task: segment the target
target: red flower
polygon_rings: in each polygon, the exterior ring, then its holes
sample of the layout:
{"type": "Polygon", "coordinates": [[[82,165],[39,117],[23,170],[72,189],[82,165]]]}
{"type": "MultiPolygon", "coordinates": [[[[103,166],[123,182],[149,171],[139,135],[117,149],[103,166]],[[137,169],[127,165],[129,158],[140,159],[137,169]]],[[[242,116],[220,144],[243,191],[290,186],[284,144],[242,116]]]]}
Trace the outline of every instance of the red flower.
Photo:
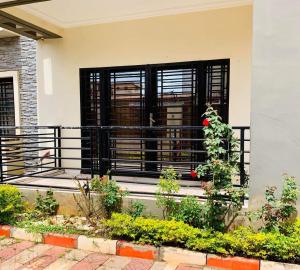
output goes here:
{"type": "Polygon", "coordinates": [[[192,170],[190,174],[192,178],[196,178],[198,176],[197,172],[193,170],[193,172],[192,170]]]}
{"type": "Polygon", "coordinates": [[[208,126],[209,124],[210,123],[208,118],[205,118],[202,123],[204,127],[205,126],[208,126]]]}

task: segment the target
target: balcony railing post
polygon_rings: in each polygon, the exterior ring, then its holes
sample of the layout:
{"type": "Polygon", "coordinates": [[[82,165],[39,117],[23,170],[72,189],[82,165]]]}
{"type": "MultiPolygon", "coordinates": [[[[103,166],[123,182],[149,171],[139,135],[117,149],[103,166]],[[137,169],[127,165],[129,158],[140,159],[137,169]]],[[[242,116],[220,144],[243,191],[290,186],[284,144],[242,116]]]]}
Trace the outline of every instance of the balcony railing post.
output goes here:
{"type": "Polygon", "coordinates": [[[90,164],[91,174],[91,178],[95,177],[94,176],[94,150],[93,152],[94,148],[93,133],[93,129],[91,128],[89,128],[89,132],[90,148],[90,164]]]}
{"type": "Polygon", "coordinates": [[[58,152],[57,150],[58,166],[60,170],[62,166],[62,161],[61,156],[62,158],[61,149],[61,126],[57,127],[57,144],[58,152]]]}
{"type": "Polygon", "coordinates": [[[110,130],[104,127],[100,127],[99,130],[100,130],[99,149],[99,172],[100,176],[101,176],[105,175],[110,168],[110,143],[109,145],[110,139],[110,130]]]}
{"type": "Polygon", "coordinates": [[[242,128],[240,130],[240,184],[243,185],[245,184],[245,176],[246,178],[245,171],[245,163],[244,159],[245,143],[245,130],[246,129],[242,128]]]}
{"type": "Polygon", "coordinates": [[[0,130],[0,182],[3,183],[3,172],[2,157],[2,138],[1,133],[2,133],[0,130]]]}

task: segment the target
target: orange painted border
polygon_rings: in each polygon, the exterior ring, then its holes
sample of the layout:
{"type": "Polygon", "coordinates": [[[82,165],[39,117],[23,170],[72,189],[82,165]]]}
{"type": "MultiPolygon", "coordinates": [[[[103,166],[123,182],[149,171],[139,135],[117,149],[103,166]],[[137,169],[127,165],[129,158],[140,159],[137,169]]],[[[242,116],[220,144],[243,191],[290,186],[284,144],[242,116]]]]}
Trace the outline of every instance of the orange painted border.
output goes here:
{"type": "Polygon", "coordinates": [[[10,226],[0,226],[0,236],[8,237],[9,239],[10,235],[10,226]]]}
{"type": "Polygon", "coordinates": [[[259,270],[260,266],[259,265],[259,260],[243,258],[241,257],[219,257],[215,256],[217,257],[208,257],[207,260],[207,264],[208,266],[217,267],[230,270],[259,270]]]}
{"type": "Polygon", "coordinates": [[[152,246],[148,246],[136,245],[128,243],[123,241],[119,241],[117,244],[116,255],[121,256],[132,257],[137,258],[148,259],[153,260],[157,258],[157,256],[158,252],[156,248],[152,246]]]}
{"type": "Polygon", "coordinates": [[[43,238],[44,238],[44,243],[46,244],[58,246],[69,248],[77,248],[77,240],[78,236],[74,235],[68,235],[50,234],[45,234],[43,238]]]}

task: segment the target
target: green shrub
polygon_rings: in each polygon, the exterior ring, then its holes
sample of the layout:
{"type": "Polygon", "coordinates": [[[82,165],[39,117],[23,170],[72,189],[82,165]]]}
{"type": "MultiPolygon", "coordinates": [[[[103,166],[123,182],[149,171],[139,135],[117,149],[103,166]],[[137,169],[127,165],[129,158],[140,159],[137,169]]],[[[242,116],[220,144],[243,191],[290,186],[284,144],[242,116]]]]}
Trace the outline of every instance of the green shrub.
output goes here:
{"type": "Polygon", "coordinates": [[[145,209],[145,205],[142,202],[136,201],[132,202],[131,202],[128,210],[128,214],[134,218],[134,219],[141,216],[145,209]]]}
{"type": "Polygon", "coordinates": [[[145,244],[162,245],[162,244],[178,246],[184,246],[187,240],[194,235],[201,233],[199,229],[194,228],[182,222],[173,220],[165,220],[151,219],[140,217],[135,219],[128,215],[124,214],[120,214],[114,213],[111,219],[106,221],[105,224],[110,231],[110,235],[113,237],[121,238],[145,244]]]}
{"type": "Polygon", "coordinates": [[[121,189],[117,184],[116,181],[110,180],[105,178],[94,177],[96,178],[92,179],[91,186],[91,190],[96,192],[96,193],[100,195],[101,201],[105,210],[106,214],[107,217],[110,218],[112,213],[115,212],[121,212],[122,208],[123,199],[127,194],[127,192],[122,190],[121,189]]]}
{"type": "Polygon", "coordinates": [[[145,244],[178,246],[188,248],[197,251],[213,253],[224,255],[242,256],[247,257],[295,263],[300,263],[300,236],[299,232],[300,226],[300,220],[293,224],[288,225],[289,234],[286,235],[278,231],[268,232],[256,232],[247,227],[241,227],[231,232],[226,233],[216,232],[195,228],[186,224],[181,221],[152,219],[139,217],[135,219],[133,217],[123,214],[113,214],[110,220],[105,221],[105,225],[109,230],[110,236],[145,244]]]}
{"type": "Polygon", "coordinates": [[[163,215],[164,219],[169,219],[173,217],[177,210],[177,204],[175,199],[174,196],[175,195],[179,192],[180,186],[177,180],[178,179],[178,175],[173,167],[169,167],[161,172],[160,180],[158,184],[158,189],[156,193],[156,202],[157,206],[163,210],[163,215]]]}
{"type": "Polygon", "coordinates": [[[192,196],[187,196],[182,199],[174,216],[174,217],[177,221],[181,221],[185,222],[185,223],[198,228],[203,227],[205,220],[203,220],[205,210],[203,206],[197,199],[196,197],[192,196]]]}
{"type": "Polygon", "coordinates": [[[204,135],[204,146],[207,153],[207,159],[205,163],[198,166],[193,173],[196,173],[199,178],[204,177],[210,180],[204,187],[207,199],[204,205],[205,213],[205,219],[204,228],[212,228],[219,231],[227,231],[230,226],[238,215],[240,210],[242,209],[245,192],[244,188],[235,188],[232,183],[239,170],[238,162],[239,158],[238,151],[238,141],[234,134],[232,127],[225,123],[223,123],[221,118],[216,111],[209,105],[204,115],[206,124],[203,129],[204,135]]]}
{"type": "Polygon", "coordinates": [[[271,187],[267,187],[265,194],[265,203],[260,209],[249,214],[250,220],[262,220],[265,225],[261,228],[266,231],[280,230],[281,226],[284,226],[284,223],[290,222],[296,213],[296,205],[298,197],[299,191],[295,178],[285,175],[284,178],[283,188],[281,196],[278,198],[275,193],[277,189],[275,186],[271,187]]]}
{"type": "Polygon", "coordinates": [[[18,189],[16,187],[8,185],[0,185],[0,224],[7,224],[12,223],[15,221],[16,215],[20,214],[24,208],[24,206],[22,200],[22,196],[18,189]]]}
{"type": "Polygon", "coordinates": [[[37,191],[36,203],[35,204],[35,210],[42,216],[51,216],[56,215],[59,207],[59,204],[55,198],[52,190],[48,190],[45,196],[43,196],[37,191]]]}

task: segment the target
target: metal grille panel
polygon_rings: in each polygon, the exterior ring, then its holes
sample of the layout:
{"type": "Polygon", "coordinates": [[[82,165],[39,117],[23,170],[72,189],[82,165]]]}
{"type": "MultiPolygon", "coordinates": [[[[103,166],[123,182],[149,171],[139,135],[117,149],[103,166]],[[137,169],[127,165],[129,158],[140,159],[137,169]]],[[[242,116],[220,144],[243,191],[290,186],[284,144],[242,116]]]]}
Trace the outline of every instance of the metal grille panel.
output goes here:
{"type": "MultiPolygon", "coordinates": [[[[14,126],[15,124],[15,112],[14,95],[13,78],[0,78],[0,126],[14,126]]],[[[11,129],[6,131],[2,130],[2,132],[7,132],[5,133],[14,132],[11,129]]]]}
{"type": "MultiPolygon", "coordinates": [[[[145,70],[134,70],[132,71],[111,72],[110,77],[111,95],[110,126],[143,126],[145,123],[145,70]]],[[[143,150],[145,146],[142,140],[133,140],[129,138],[138,138],[143,136],[142,132],[138,130],[116,130],[112,132],[112,140],[110,141],[110,145],[113,150],[112,153],[112,158],[120,161],[111,164],[113,170],[121,171],[124,170],[144,170],[144,163],[129,163],[122,160],[144,160],[145,156],[143,150]]]]}
{"type": "MultiPolygon", "coordinates": [[[[196,68],[184,68],[172,69],[166,68],[157,70],[157,125],[160,126],[173,127],[163,131],[158,136],[162,138],[167,138],[167,140],[159,140],[157,146],[160,151],[157,157],[157,160],[162,161],[171,161],[180,165],[175,166],[175,169],[182,174],[188,172],[192,169],[192,165],[183,164],[185,162],[194,161],[195,157],[188,149],[194,148],[192,141],[180,140],[182,138],[191,138],[195,135],[193,130],[183,130],[179,128],[182,126],[191,126],[195,125],[197,116],[197,93],[196,89],[197,81],[196,74],[197,76],[196,68]]],[[[161,163],[159,165],[159,171],[168,166],[161,163]]]]}

